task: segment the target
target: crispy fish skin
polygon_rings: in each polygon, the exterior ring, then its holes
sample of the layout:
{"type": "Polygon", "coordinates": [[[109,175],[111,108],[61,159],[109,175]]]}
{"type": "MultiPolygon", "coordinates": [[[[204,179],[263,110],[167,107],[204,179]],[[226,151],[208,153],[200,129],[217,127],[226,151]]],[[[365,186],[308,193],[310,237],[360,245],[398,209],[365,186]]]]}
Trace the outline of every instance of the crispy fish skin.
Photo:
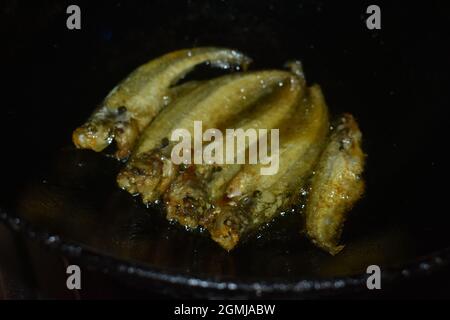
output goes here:
{"type": "Polygon", "coordinates": [[[169,104],[171,102],[174,100],[182,97],[185,96],[204,83],[203,81],[189,81],[187,82],[170,88],[167,98],[169,104]]]}
{"type": "MultiPolygon", "coordinates": [[[[231,180],[241,167],[239,164],[208,164],[204,165],[194,165],[177,177],[165,194],[164,198],[167,212],[167,219],[176,221],[185,226],[192,228],[196,228],[205,212],[211,207],[216,200],[222,198],[225,192],[226,183],[231,180]]],[[[304,94],[305,88],[305,81],[293,75],[289,82],[283,87],[278,89],[266,99],[258,103],[249,110],[248,114],[242,116],[243,120],[233,123],[226,124],[227,128],[240,128],[244,130],[251,129],[268,129],[277,128],[291,118],[304,94]]]]}
{"type": "Polygon", "coordinates": [[[328,126],[325,130],[323,125],[328,124],[328,109],[319,86],[316,85],[308,88],[308,97],[302,101],[302,104],[296,118],[293,118],[290,123],[281,128],[280,137],[279,158],[280,162],[279,171],[273,175],[260,175],[260,168],[266,166],[260,163],[256,165],[246,165],[229,184],[227,188],[227,196],[229,199],[238,198],[255,190],[256,186],[263,186],[275,184],[283,174],[288,172],[292,164],[302,160],[299,156],[309,155],[308,151],[314,147],[323,145],[323,134],[328,131],[328,126]]]}
{"type": "Polygon", "coordinates": [[[256,101],[269,93],[291,76],[289,72],[274,70],[230,75],[211,80],[195,89],[181,99],[177,99],[171,107],[163,110],[158,116],[144,131],[134,152],[126,166],[119,174],[117,180],[120,187],[133,194],[139,193],[145,203],[157,200],[177,175],[179,168],[172,163],[170,155],[174,143],[169,142],[169,138],[173,130],[182,128],[188,130],[193,136],[193,127],[194,121],[202,121],[204,130],[217,127],[226,120],[237,115],[250,106],[256,101]],[[161,145],[162,140],[168,142],[161,145]],[[264,80],[264,87],[260,84],[264,80]]]}
{"type": "Polygon", "coordinates": [[[344,246],[339,244],[340,238],[347,213],[364,192],[364,182],[361,176],[364,167],[365,157],[361,147],[362,136],[354,117],[348,113],[340,117],[339,122],[333,132],[316,168],[316,173],[312,179],[310,191],[306,209],[306,234],[314,244],[334,255],[340,252],[344,246]]]}
{"type": "Polygon", "coordinates": [[[213,65],[224,67],[230,65],[239,65],[245,69],[251,60],[241,53],[234,50],[210,47],[186,49],[173,52],[153,60],[139,67],[113,89],[85,123],[74,131],[72,137],[74,143],[78,148],[91,149],[98,152],[103,150],[115,139],[117,146],[116,158],[122,159],[129,156],[139,135],[154,118],[166,104],[165,97],[169,95],[168,88],[183,77],[196,66],[202,63],[209,62],[213,65]]]}
{"type": "Polygon", "coordinates": [[[228,251],[234,248],[241,238],[255,230],[261,225],[270,221],[281,211],[289,208],[297,198],[300,188],[306,184],[309,175],[315,166],[324,146],[329,128],[328,115],[328,109],[319,86],[314,86],[309,89],[309,99],[301,104],[297,118],[293,120],[293,129],[280,134],[280,164],[278,172],[273,175],[260,175],[260,165],[245,165],[229,184],[225,203],[217,203],[205,217],[202,223],[209,231],[213,240],[217,242],[228,251]]]}

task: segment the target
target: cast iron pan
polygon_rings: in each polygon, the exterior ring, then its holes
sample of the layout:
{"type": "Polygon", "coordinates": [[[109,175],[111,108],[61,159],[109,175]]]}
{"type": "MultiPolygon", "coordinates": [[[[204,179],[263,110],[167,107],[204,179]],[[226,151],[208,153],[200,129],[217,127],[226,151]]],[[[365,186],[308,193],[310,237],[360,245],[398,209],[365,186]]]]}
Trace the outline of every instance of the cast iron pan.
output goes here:
{"type": "MultiPolygon", "coordinates": [[[[2,182],[1,219],[13,228],[88,267],[100,269],[132,284],[173,295],[213,297],[292,296],[339,294],[348,290],[365,290],[366,268],[373,263],[381,266],[384,286],[396,281],[427,274],[448,265],[450,244],[448,212],[441,209],[449,188],[440,184],[447,169],[444,162],[446,109],[449,101],[449,53],[445,46],[448,40],[446,11],[443,2],[424,5],[379,3],[382,10],[382,30],[368,30],[365,25],[367,2],[346,5],[316,1],[277,2],[273,1],[175,1],[79,3],[82,11],[82,30],[69,32],[65,26],[67,2],[55,1],[40,5],[7,0],[1,7],[3,80],[7,81],[2,107],[2,182]],[[159,208],[146,208],[115,185],[115,176],[121,165],[104,154],[75,150],[70,141],[71,131],[84,120],[112,87],[134,68],[151,58],[176,49],[206,45],[234,47],[254,57],[253,69],[282,66],[287,59],[301,59],[309,82],[321,84],[332,113],[351,112],[358,119],[364,135],[364,147],[368,157],[366,173],[367,192],[352,212],[344,232],[345,250],[334,258],[312,246],[299,232],[300,215],[286,215],[229,254],[203,234],[188,233],[164,220],[159,208]]],[[[190,78],[203,77],[207,72],[201,69],[190,78]]]]}

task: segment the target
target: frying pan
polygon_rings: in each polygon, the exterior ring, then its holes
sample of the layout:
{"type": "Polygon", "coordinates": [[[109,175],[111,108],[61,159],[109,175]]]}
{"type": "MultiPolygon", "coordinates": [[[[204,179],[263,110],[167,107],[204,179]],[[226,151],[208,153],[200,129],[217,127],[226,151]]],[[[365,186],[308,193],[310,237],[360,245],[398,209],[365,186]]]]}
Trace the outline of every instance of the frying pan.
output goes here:
{"type": "MultiPolygon", "coordinates": [[[[318,1],[144,1],[77,2],[82,12],[82,30],[67,30],[66,23],[68,2],[54,1],[37,4],[10,0],[1,4],[2,68],[5,83],[2,103],[2,185],[0,218],[13,229],[86,267],[98,269],[132,285],[177,296],[212,297],[297,297],[335,295],[366,289],[367,266],[374,264],[381,266],[383,288],[447,268],[450,261],[449,217],[445,206],[448,188],[444,183],[447,167],[445,160],[449,73],[448,20],[444,1],[424,4],[378,3],[382,13],[382,29],[370,31],[365,25],[367,2],[346,4],[318,1]],[[332,113],[351,112],[358,120],[364,136],[364,150],[368,154],[366,172],[367,192],[351,213],[342,238],[347,247],[334,258],[311,245],[299,232],[300,215],[285,215],[231,252],[225,252],[204,234],[190,233],[166,221],[158,207],[146,207],[116,187],[114,178],[121,165],[106,155],[74,149],[70,140],[72,130],[83,122],[110,89],[133,69],[152,58],[176,49],[207,45],[231,47],[244,51],[254,59],[253,69],[279,67],[289,59],[301,59],[308,82],[320,84],[332,113]]],[[[188,79],[216,75],[200,68],[188,79]]]]}

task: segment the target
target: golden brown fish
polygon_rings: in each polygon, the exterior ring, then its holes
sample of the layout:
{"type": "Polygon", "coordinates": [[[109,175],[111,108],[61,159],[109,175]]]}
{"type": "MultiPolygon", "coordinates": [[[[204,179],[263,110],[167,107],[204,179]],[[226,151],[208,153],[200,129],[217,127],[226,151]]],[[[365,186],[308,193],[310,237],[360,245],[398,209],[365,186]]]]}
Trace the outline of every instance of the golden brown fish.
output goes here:
{"type": "Polygon", "coordinates": [[[91,149],[98,152],[103,150],[114,140],[117,145],[116,157],[122,159],[128,157],[139,135],[167,103],[169,95],[169,87],[174,84],[197,65],[208,62],[212,65],[224,67],[232,65],[238,65],[245,69],[251,60],[241,53],[234,50],[213,47],[207,48],[186,49],[172,52],[149,62],[139,67],[113,89],[85,123],[73,132],[73,141],[78,148],[91,149]]]}
{"type": "Polygon", "coordinates": [[[231,181],[227,189],[227,199],[221,203],[217,203],[210,211],[202,223],[209,231],[213,240],[219,243],[224,249],[229,250],[233,249],[242,237],[257,229],[261,225],[271,221],[278,213],[292,205],[298,196],[300,188],[306,184],[308,178],[312,171],[323,148],[329,127],[328,118],[328,111],[319,86],[309,87],[309,98],[302,101],[296,117],[291,120],[291,127],[285,129],[284,135],[280,133],[281,142],[279,151],[280,161],[278,173],[271,175],[259,175],[260,165],[245,165],[231,181]]]}
{"type": "Polygon", "coordinates": [[[129,160],[117,176],[118,186],[132,194],[140,194],[144,203],[164,199],[168,220],[174,220],[188,228],[202,227],[210,233],[212,239],[225,249],[230,251],[243,239],[302,201],[301,190],[307,190],[304,231],[314,244],[333,255],[337,254],[344,247],[339,243],[343,226],[348,212],[364,191],[363,173],[365,156],[361,147],[361,133],[355,120],[349,113],[337,118],[336,126],[330,127],[328,109],[320,87],[316,85],[307,88],[300,61],[293,61],[286,64],[290,71],[272,70],[236,73],[200,82],[192,81],[176,86],[176,82],[197,65],[205,62],[224,67],[236,65],[245,69],[250,59],[235,50],[216,48],[198,48],[173,52],[151,61],[138,68],[113,89],[84,125],[74,131],[73,140],[77,147],[101,151],[114,141],[117,145],[116,158],[129,160]],[[197,136],[194,126],[201,122],[202,130],[217,129],[222,134],[209,139],[201,132],[200,139],[189,140],[188,147],[181,148],[173,133],[181,129],[191,137],[197,136]],[[196,146],[204,150],[214,150],[206,163],[190,162],[199,155],[196,146]],[[261,143],[266,137],[255,132],[262,129],[269,133],[267,144],[270,149],[264,161],[261,143]],[[172,158],[181,151],[189,157],[176,161],[172,158]],[[246,161],[257,152],[259,161],[246,161]],[[223,135],[226,129],[234,129],[234,135],[223,135]],[[225,144],[215,149],[217,139],[225,144]],[[279,132],[279,138],[270,134],[279,132]],[[231,142],[233,152],[228,153],[231,142]]]}
{"type": "Polygon", "coordinates": [[[290,79],[291,73],[283,71],[262,71],[240,74],[234,74],[221,77],[209,81],[193,90],[182,98],[176,100],[169,108],[165,108],[149,126],[144,131],[134,152],[126,166],[119,174],[117,180],[120,187],[133,194],[139,193],[145,203],[152,202],[159,199],[162,194],[177,175],[179,168],[171,161],[171,150],[175,143],[169,141],[172,132],[176,129],[187,129],[193,137],[194,121],[202,121],[203,129],[216,128],[236,116],[272,91],[281,84],[290,79]]]}
{"type": "Polygon", "coordinates": [[[334,255],[343,249],[343,245],[339,245],[340,236],[348,212],[356,201],[360,198],[364,190],[364,182],[361,176],[364,166],[365,157],[361,147],[361,133],[355,120],[349,113],[340,117],[334,130],[315,170],[315,174],[312,180],[306,212],[306,232],[309,238],[318,246],[334,255]]]}
{"type": "MultiPolygon", "coordinates": [[[[197,227],[200,220],[203,219],[203,215],[216,201],[224,196],[226,184],[240,169],[242,165],[238,164],[215,164],[213,165],[193,165],[188,168],[180,175],[175,180],[171,185],[170,189],[165,193],[165,201],[167,212],[167,218],[170,220],[175,220],[187,227],[193,228],[197,227]]],[[[305,92],[305,85],[304,80],[292,75],[291,79],[282,87],[278,89],[265,99],[255,104],[248,112],[244,113],[239,121],[226,125],[227,128],[239,128],[244,130],[261,128],[266,129],[278,128],[291,119],[295,112],[305,92]]],[[[248,142],[244,151],[248,149],[248,142]]]]}

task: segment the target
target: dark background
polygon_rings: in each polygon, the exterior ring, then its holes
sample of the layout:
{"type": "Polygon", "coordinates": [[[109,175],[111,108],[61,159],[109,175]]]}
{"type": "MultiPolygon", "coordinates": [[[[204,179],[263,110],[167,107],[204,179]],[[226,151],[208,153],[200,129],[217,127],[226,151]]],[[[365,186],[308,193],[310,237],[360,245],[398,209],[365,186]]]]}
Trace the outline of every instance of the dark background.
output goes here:
{"type": "Polygon", "coordinates": [[[364,148],[368,156],[366,175],[367,193],[348,225],[347,238],[363,236],[370,228],[384,228],[408,234],[410,256],[421,256],[450,246],[447,177],[447,112],[449,97],[449,10],[444,1],[410,2],[376,2],[382,10],[382,30],[368,30],[365,25],[367,2],[286,1],[124,1],[78,2],[53,1],[41,2],[6,1],[0,4],[1,68],[3,82],[1,103],[2,183],[0,202],[5,210],[14,210],[24,181],[33,176],[44,176],[55,163],[49,161],[51,155],[70,143],[70,132],[84,120],[110,89],[132,69],[153,57],[179,48],[208,45],[234,47],[246,53],[256,61],[252,68],[280,67],[287,60],[295,58],[303,62],[308,82],[321,84],[333,115],[345,111],[353,113],[358,120],[364,136],[364,148]],[[67,30],[65,9],[70,4],[80,4],[82,15],[82,29],[78,31],[67,30]]]}

